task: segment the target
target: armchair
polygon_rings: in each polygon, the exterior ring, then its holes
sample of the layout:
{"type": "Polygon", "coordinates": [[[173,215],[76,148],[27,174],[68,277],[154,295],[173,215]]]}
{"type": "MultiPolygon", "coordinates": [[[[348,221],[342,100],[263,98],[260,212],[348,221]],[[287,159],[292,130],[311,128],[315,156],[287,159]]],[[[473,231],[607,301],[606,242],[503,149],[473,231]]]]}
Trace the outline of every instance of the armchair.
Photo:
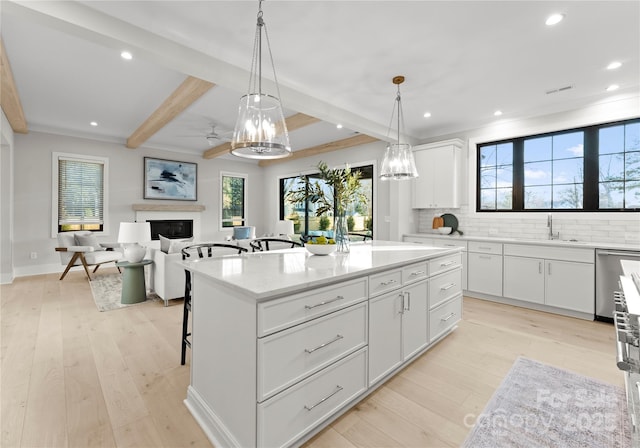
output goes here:
{"type": "Polygon", "coordinates": [[[67,265],[59,280],[65,279],[64,278],[72,267],[82,265],[90,282],[92,279],[88,267],[95,266],[93,272],[95,273],[100,265],[106,263],[119,261],[122,257],[122,253],[112,249],[120,245],[114,244],[100,244],[92,233],[88,231],[80,231],[78,232],[62,232],[57,235],[58,246],[54,249],[60,253],[61,265],[67,265]]]}

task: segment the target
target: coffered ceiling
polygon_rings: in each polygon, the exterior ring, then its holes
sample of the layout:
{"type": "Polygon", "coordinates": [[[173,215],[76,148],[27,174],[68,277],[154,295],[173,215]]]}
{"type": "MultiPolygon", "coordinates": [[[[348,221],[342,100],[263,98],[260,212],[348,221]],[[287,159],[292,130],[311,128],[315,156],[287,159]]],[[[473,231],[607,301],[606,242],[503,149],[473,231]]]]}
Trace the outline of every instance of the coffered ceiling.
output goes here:
{"type": "MultiPolygon", "coordinates": [[[[510,120],[575,109],[597,103],[640,97],[640,1],[356,1],[266,0],[263,6],[292,145],[298,157],[328,149],[332,150],[377,139],[388,140],[389,123],[395,97],[394,75],[403,74],[407,81],[401,86],[406,133],[414,143],[485,126],[498,120],[510,120]],[[565,19],[553,28],[544,24],[547,16],[560,12],[565,19]],[[607,70],[607,65],[614,60],[623,63],[619,69],[607,70]],[[605,90],[613,83],[620,87],[612,93],[605,90]]],[[[113,141],[134,148],[144,147],[199,154],[206,158],[229,157],[226,143],[234,127],[239,97],[247,91],[258,1],[15,1],[2,0],[0,4],[2,42],[28,131],[43,131],[113,141]],[[131,52],[131,61],[119,57],[123,50],[131,52]]],[[[7,93],[4,59],[2,108],[9,115],[11,95],[7,93]]]]}

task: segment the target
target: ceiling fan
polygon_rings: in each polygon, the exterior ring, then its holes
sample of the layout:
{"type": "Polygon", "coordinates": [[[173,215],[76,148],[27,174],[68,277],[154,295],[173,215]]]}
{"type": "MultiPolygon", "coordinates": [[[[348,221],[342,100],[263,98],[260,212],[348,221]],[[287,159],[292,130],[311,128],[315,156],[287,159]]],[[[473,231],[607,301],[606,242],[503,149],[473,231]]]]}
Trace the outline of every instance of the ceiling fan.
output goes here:
{"type": "Polygon", "coordinates": [[[218,132],[216,130],[216,125],[212,123],[210,132],[205,136],[205,138],[211,147],[222,143],[231,141],[231,137],[234,131],[218,132]]]}

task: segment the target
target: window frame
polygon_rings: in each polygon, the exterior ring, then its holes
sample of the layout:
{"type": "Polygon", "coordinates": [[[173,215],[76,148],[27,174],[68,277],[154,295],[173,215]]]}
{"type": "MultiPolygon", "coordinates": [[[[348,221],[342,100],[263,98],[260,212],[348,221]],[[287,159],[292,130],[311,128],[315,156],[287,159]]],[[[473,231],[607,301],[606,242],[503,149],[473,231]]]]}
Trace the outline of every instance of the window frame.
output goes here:
{"type": "Polygon", "coordinates": [[[107,157],[95,156],[73,153],[52,152],[52,190],[51,237],[56,238],[59,232],[59,206],[58,202],[59,198],[59,164],[60,160],[72,160],[89,163],[98,163],[103,165],[102,206],[102,215],[103,219],[102,230],[89,230],[98,235],[110,235],[109,218],[109,160],[107,157]]]}
{"type": "Polygon", "coordinates": [[[640,208],[599,208],[599,163],[598,140],[599,129],[636,123],[640,123],[640,117],[627,119],[533,134],[516,137],[485,141],[479,139],[472,143],[475,147],[475,180],[473,196],[475,200],[475,206],[472,210],[480,216],[498,213],[572,213],[598,213],[639,212],[640,208]],[[530,209],[524,208],[524,140],[574,133],[575,132],[584,132],[583,153],[583,201],[582,208],[548,208],[530,209]],[[481,178],[480,149],[485,146],[505,144],[503,143],[513,143],[513,159],[512,209],[481,209],[481,178]]]}
{"type": "Polygon", "coordinates": [[[242,224],[239,226],[247,226],[249,221],[248,212],[248,173],[243,173],[220,171],[220,201],[219,214],[220,212],[219,227],[219,231],[228,231],[233,229],[237,225],[228,226],[224,226],[225,219],[223,218],[224,214],[224,178],[227,177],[243,179],[244,186],[243,199],[243,209],[242,224]]]}

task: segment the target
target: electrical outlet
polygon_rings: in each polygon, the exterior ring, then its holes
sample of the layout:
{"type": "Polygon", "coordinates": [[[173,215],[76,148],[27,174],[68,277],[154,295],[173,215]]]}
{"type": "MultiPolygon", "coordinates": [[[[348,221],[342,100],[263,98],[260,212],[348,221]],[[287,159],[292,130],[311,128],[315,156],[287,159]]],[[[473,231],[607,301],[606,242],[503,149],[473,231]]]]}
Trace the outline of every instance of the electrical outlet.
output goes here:
{"type": "Polygon", "coordinates": [[[37,259],[38,255],[37,252],[31,252],[30,255],[30,259],[37,259]]]}

